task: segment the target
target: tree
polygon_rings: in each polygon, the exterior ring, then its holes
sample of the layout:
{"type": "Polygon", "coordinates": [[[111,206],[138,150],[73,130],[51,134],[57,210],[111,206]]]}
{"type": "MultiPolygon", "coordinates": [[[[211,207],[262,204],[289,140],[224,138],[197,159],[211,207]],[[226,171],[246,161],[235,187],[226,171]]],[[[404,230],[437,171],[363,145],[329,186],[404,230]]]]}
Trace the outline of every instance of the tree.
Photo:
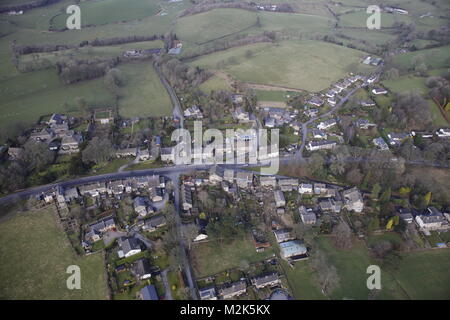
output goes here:
{"type": "Polygon", "coordinates": [[[391,187],[388,187],[382,194],[380,198],[380,202],[382,203],[386,203],[389,202],[389,201],[391,197],[391,187]]]}
{"type": "Polygon", "coordinates": [[[20,158],[26,165],[29,171],[35,170],[40,171],[54,160],[54,152],[50,151],[47,144],[42,142],[36,142],[30,140],[25,144],[22,152],[20,158]]]}
{"type": "Polygon", "coordinates": [[[373,186],[371,194],[371,199],[374,200],[378,200],[379,194],[381,190],[381,186],[377,183],[373,186]]]}
{"type": "Polygon", "coordinates": [[[332,232],[333,242],[336,248],[341,249],[351,249],[353,244],[352,241],[352,233],[350,228],[346,222],[342,221],[334,227],[332,232]]]}
{"type": "Polygon", "coordinates": [[[363,176],[359,168],[358,167],[354,167],[346,174],[346,178],[351,184],[355,185],[359,185],[361,182],[363,178],[363,176]]]}
{"type": "Polygon", "coordinates": [[[112,155],[114,150],[111,143],[109,139],[105,138],[101,139],[95,136],[89,143],[82,153],[82,159],[84,163],[88,164],[91,162],[97,164],[105,162],[110,159],[112,155]]]}
{"type": "Polygon", "coordinates": [[[326,256],[321,250],[316,250],[311,253],[309,261],[310,261],[311,268],[317,272],[315,277],[323,293],[327,295],[331,294],[339,285],[340,279],[337,273],[335,266],[331,264],[328,260],[326,256]]]}

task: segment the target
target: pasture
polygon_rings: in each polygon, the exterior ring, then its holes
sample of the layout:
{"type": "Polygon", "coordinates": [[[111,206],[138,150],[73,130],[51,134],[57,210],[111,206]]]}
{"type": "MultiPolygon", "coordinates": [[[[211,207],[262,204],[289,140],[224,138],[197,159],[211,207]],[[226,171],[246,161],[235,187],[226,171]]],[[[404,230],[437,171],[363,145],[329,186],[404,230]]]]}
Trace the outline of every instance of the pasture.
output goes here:
{"type": "Polygon", "coordinates": [[[143,62],[133,62],[121,65],[117,68],[121,70],[124,80],[124,85],[121,89],[121,97],[119,100],[119,111],[122,116],[127,117],[155,117],[172,115],[172,105],[169,96],[152,66],[150,62],[145,61],[143,62]]]}
{"type": "Polygon", "coordinates": [[[303,40],[305,41],[284,41],[277,44],[261,43],[234,48],[201,57],[191,62],[191,65],[212,69],[218,69],[223,71],[243,82],[271,85],[275,85],[315,92],[323,90],[336,81],[342,78],[351,72],[357,72],[362,69],[371,67],[363,66],[358,62],[366,53],[357,50],[317,41],[303,40]],[[333,55],[328,54],[333,51],[333,55]]]}
{"type": "Polygon", "coordinates": [[[78,299],[107,299],[107,286],[103,258],[100,253],[80,257],[76,255],[61,227],[57,224],[55,214],[52,209],[44,209],[39,211],[17,213],[9,219],[4,221],[0,224],[0,242],[4,245],[0,246],[0,258],[2,262],[0,266],[0,299],[50,299],[55,300],[78,299]],[[81,290],[69,290],[66,285],[66,281],[70,274],[65,273],[68,265],[79,265],[81,272],[81,290]]]}
{"type": "MultiPolygon", "coordinates": [[[[117,22],[122,22],[136,20],[155,15],[159,9],[158,1],[152,0],[127,0],[126,2],[121,0],[98,0],[92,1],[81,2],[79,5],[81,12],[81,27],[85,26],[100,25],[117,22]]],[[[56,16],[53,20],[53,25],[54,29],[59,30],[66,28],[66,21],[69,15],[64,12],[56,16]]]]}
{"type": "Polygon", "coordinates": [[[210,93],[212,91],[217,91],[221,90],[232,91],[233,89],[229,83],[224,79],[217,76],[212,76],[204,82],[199,86],[200,89],[206,93],[210,93]]]}
{"type": "Polygon", "coordinates": [[[178,37],[183,41],[200,44],[238,32],[252,26],[256,23],[256,13],[251,11],[236,9],[216,9],[214,10],[188,16],[178,19],[176,24],[175,31],[178,37]]]}
{"type": "Polygon", "coordinates": [[[268,248],[263,253],[257,253],[254,246],[251,236],[250,235],[243,238],[239,238],[232,241],[225,241],[221,243],[214,241],[203,243],[194,244],[190,252],[191,261],[196,277],[203,277],[216,274],[223,271],[233,268],[238,268],[242,261],[253,263],[271,257],[274,249],[268,248]]]}
{"type": "MultiPolygon", "coordinates": [[[[339,27],[354,27],[361,28],[367,31],[369,31],[367,28],[367,20],[370,15],[366,13],[366,9],[358,11],[344,14],[339,16],[339,27]]],[[[396,23],[411,23],[412,19],[408,15],[394,14],[383,12],[382,11],[380,19],[381,25],[381,31],[384,28],[388,28],[392,27],[396,23]]]]}
{"type": "Polygon", "coordinates": [[[113,105],[114,99],[112,95],[106,88],[102,78],[95,79],[69,85],[63,85],[60,81],[55,69],[48,69],[29,73],[18,74],[8,78],[0,80],[0,91],[2,98],[0,105],[1,114],[0,119],[0,127],[8,129],[13,127],[20,122],[30,125],[38,120],[40,116],[56,112],[66,112],[70,110],[77,109],[76,98],[81,96],[90,106],[109,105],[113,105]]]}
{"type": "Polygon", "coordinates": [[[450,45],[448,46],[440,47],[404,53],[395,56],[393,60],[393,65],[408,69],[415,67],[415,58],[419,60],[418,56],[422,57],[427,65],[428,66],[433,69],[450,67],[450,62],[448,58],[450,55],[450,45]]]}

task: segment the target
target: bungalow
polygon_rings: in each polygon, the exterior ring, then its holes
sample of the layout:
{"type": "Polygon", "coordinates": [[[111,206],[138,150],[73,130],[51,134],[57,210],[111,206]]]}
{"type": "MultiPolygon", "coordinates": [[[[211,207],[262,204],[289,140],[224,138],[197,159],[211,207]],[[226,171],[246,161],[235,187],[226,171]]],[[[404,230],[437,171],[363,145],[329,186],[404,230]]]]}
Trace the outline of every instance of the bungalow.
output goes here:
{"type": "Polygon", "coordinates": [[[383,138],[379,137],[377,138],[375,138],[372,140],[374,145],[377,147],[382,150],[388,150],[389,148],[387,144],[384,140],[383,138]]]}
{"type": "Polygon", "coordinates": [[[292,178],[280,178],[282,179],[278,179],[278,185],[279,185],[282,192],[288,192],[299,189],[298,188],[299,183],[298,179],[292,178]]]}
{"type": "Polygon", "coordinates": [[[290,232],[284,229],[280,229],[282,230],[275,230],[274,233],[276,239],[278,243],[281,243],[287,241],[293,240],[296,238],[290,232]]]}
{"type": "Polygon", "coordinates": [[[132,270],[133,274],[140,280],[144,280],[150,278],[152,273],[150,264],[148,259],[143,258],[137,260],[133,263],[132,270]]]}
{"type": "Polygon", "coordinates": [[[105,182],[95,182],[97,183],[86,184],[88,185],[83,185],[78,187],[80,195],[87,196],[95,197],[107,192],[107,190],[105,182]]]}
{"type": "Polygon", "coordinates": [[[364,100],[366,101],[361,101],[360,104],[364,107],[371,107],[376,105],[376,103],[374,101],[370,100],[364,100]]]}
{"type": "Polygon", "coordinates": [[[334,141],[330,141],[327,140],[323,141],[309,141],[308,145],[306,146],[307,150],[312,151],[326,149],[331,149],[333,148],[338,144],[334,141]]]}
{"type": "Polygon", "coordinates": [[[165,148],[161,148],[160,154],[161,158],[161,161],[166,162],[174,162],[175,160],[174,150],[172,147],[169,147],[165,148]]]}
{"type": "Polygon", "coordinates": [[[79,151],[79,145],[83,140],[81,135],[77,134],[73,134],[71,135],[64,135],[61,140],[61,146],[59,152],[61,154],[67,154],[78,153],[79,151]]]}
{"type": "Polygon", "coordinates": [[[313,188],[312,184],[307,184],[303,183],[299,185],[298,193],[299,192],[301,194],[312,194],[313,192],[313,188]]]}
{"type": "Polygon", "coordinates": [[[123,193],[125,188],[125,183],[123,180],[119,179],[120,180],[115,180],[108,183],[107,184],[108,194],[113,195],[119,195],[123,193]]]}
{"type": "Polygon", "coordinates": [[[318,114],[318,109],[312,108],[313,109],[308,109],[304,111],[304,114],[309,117],[312,118],[317,116],[318,114]]]}
{"type": "Polygon", "coordinates": [[[150,218],[150,219],[145,220],[143,227],[142,225],[142,230],[150,232],[152,232],[156,230],[161,227],[165,226],[167,222],[165,216],[161,215],[157,216],[155,216],[150,218]]]}
{"type": "Polygon", "coordinates": [[[275,190],[274,193],[275,203],[277,208],[282,207],[284,207],[286,204],[285,198],[283,192],[282,192],[279,190],[275,190]]]}
{"type": "Polygon", "coordinates": [[[113,218],[110,216],[89,225],[88,228],[89,231],[86,233],[85,238],[88,241],[95,242],[101,239],[102,234],[110,230],[112,230],[117,227],[116,226],[113,218]]]}
{"type": "Polygon", "coordinates": [[[372,83],[376,82],[378,78],[378,77],[377,75],[373,75],[371,76],[367,79],[367,83],[371,84],[372,83]]]}
{"type": "Polygon", "coordinates": [[[241,188],[247,188],[252,184],[253,180],[253,173],[244,171],[238,171],[236,175],[236,182],[238,187],[241,188]]]}
{"type": "Polygon", "coordinates": [[[439,138],[450,137],[450,128],[443,128],[439,129],[436,133],[439,138]]]}
{"type": "Polygon", "coordinates": [[[338,101],[334,98],[328,98],[327,101],[331,106],[335,106],[337,102],[338,101]]]}
{"type": "Polygon", "coordinates": [[[304,255],[307,253],[307,249],[303,243],[302,243],[298,240],[291,240],[293,241],[289,241],[281,243],[280,242],[281,256],[285,259],[286,259],[297,256],[304,255]]]}
{"type": "Polygon", "coordinates": [[[237,104],[242,103],[243,101],[243,95],[237,94],[233,94],[231,98],[232,99],[232,103],[237,104]]]}
{"type": "Polygon", "coordinates": [[[320,209],[324,212],[330,212],[339,213],[341,210],[343,205],[342,201],[335,200],[331,198],[329,199],[319,201],[319,205],[320,209]]]}
{"type": "Polygon", "coordinates": [[[245,281],[237,281],[239,282],[232,283],[231,286],[223,288],[219,290],[219,295],[220,295],[225,299],[229,299],[243,294],[246,293],[247,285],[245,281]]]}
{"type": "Polygon", "coordinates": [[[276,125],[276,120],[274,118],[270,117],[266,117],[264,120],[264,125],[269,128],[274,128],[276,125]]]}
{"type": "Polygon", "coordinates": [[[348,209],[348,210],[352,211],[352,210],[358,213],[362,212],[363,208],[364,208],[364,204],[362,196],[358,189],[356,187],[343,191],[342,196],[343,194],[344,201],[345,203],[344,208],[348,209]]]}
{"type": "Polygon", "coordinates": [[[329,90],[326,94],[325,93],[326,97],[330,98],[334,98],[335,94],[335,91],[331,90],[329,90]]]}
{"type": "Polygon", "coordinates": [[[223,180],[229,182],[229,183],[233,183],[234,181],[234,170],[230,169],[225,169],[224,172],[223,176],[223,180]]]}
{"type": "Polygon", "coordinates": [[[123,149],[118,149],[115,154],[117,155],[115,156],[119,158],[126,157],[136,157],[137,153],[137,149],[135,148],[125,148],[123,149]]]}
{"type": "Polygon", "coordinates": [[[148,285],[146,286],[140,290],[140,294],[139,295],[141,300],[159,300],[156,289],[154,285],[148,285]]]}
{"type": "Polygon", "coordinates": [[[336,120],[334,119],[330,119],[325,121],[320,122],[317,126],[317,128],[322,130],[331,128],[333,126],[337,124],[336,120]]]}
{"type": "Polygon", "coordinates": [[[241,107],[240,107],[236,109],[233,114],[233,118],[239,121],[246,122],[250,120],[250,116],[248,112],[244,112],[246,111],[241,107]]]}
{"type": "Polygon", "coordinates": [[[184,116],[187,118],[202,119],[203,117],[202,113],[199,107],[195,105],[189,108],[184,111],[184,116]]]}
{"type": "Polygon", "coordinates": [[[275,188],[277,184],[276,177],[274,176],[260,176],[260,185],[263,187],[270,187],[275,188]]]}
{"type": "Polygon", "coordinates": [[[312,209],[310,208],[308,208],[308,209],[303,206],[300,206],[299,209],[299,213],[302,221],[304,225],[315,225],[317,220],[316,215],[312,209]]]}
{"type": "Polygon", "coordinates": [[[66,201],[70,201],[79,197],[79,195],[78,191],[76,187],[72,187],[64,190],[64,196],[66,200],[66,201]]]}
{"type": "Polygon", "coordinates": [[[208,287],[200,289],[199,290],[199,296],[201,300],[217,300],[216,290],[214,286],[210,286],[212,287],[208,287]]]}
{"type": "Polygon", "coordinates": [[[213,166],[210,170],[209,173],[209,182],[214,184],[219,183],[223,180],[223,173],[221,169],[217,166],[213,166]]]}
{"type": "Polygon", "coordinates": [[[324,103],[323,99],[322,99],[318,97],[314,97],[309,100],[308,99],[308,103],[318,107],[322,106],[324,103]]]}
{"type": "Polygon", "coordinates": [[[388,91],[387,90],[383,88],[377,88],[379,87],[372,89],[372,93],[376,95],[383,95],[388,93],[388,91]]]}
{"type": "Polygon", "coordinates": [[[388,136],[389,140],[389,144],[394,146],[399,145],[405,140],[408,138],[412,137],[411,136],[409,133],[389,133],[388,136]]]}
{"type": "Polygon", "coordinates": [[[323,131],[319,129],[314,129],[316,128],[312,129],[312,132],[313,138],[318,139],[327,139],[327,135],[326,132],[323,131]]]}
{"type": "Polygon", "coordinates": [[[151,213],[153,212],[153,208],[152,208],[150,199],[146,197],[137,197],[133,199],[133,206],[136,213],[140,216],[145,216],[149,213],[151,213]]]}
{"type": "Polygon", "coordinates": [[[47,123],[50,125],[60,124],[64,123],[67,119],[67,116],[59,114],[52,114],[52,115],[47,123]]]}
{"type": "Polygon", "coordinates": [[[450,227],[448,222],[442,213],[434,207],[429,207],[424,214],[418,215],[415,217],[416,221],[420,228],[426,231],[441,230],[448,230],[450,227]]]}
{"type": "Polygon", "coordinates": [[[43,142],[48,143],[56,136],[53,130],[49,128],[45,128],[41,130],[42,131],[32,133],[30,136],[30,140],[32,140],[38,142],[43,142]]]}
{"type": "Polygon", "coordinates": [[[265,287],[271,287],[279,284],[280,280],[277,273],[275,272],[266,275],[254,278],[251,281],[252,285],[254,285],[257,289],[261,289],[265,287]]]}
{"type": "Polygon", "coordinates": [[[192,209],[192,193],[190,187],[186,185],[183,185],[181,188],[181,192],[182,206],[183,210],[187,211],[191,209],[192,209]]]}
{"type": "Polygon", "coordinates": [[[141,249],[139,243],[137,239],[133,237],[122,237],[118,239],[118,244],[120,249],[118,253],[119,258],[126,257],[126,258],[141,252],[141,249]]]}
{"type": "Polygon", "coordinates": [[[20,148],[9,147],[8,150],[8,156],[9,160],[18,160],[20,157],[24,149],[20,148]]]}
{"type": "Polygon", "coordinates": [[[398,211],[400,219],[404,220],[408,224],[413,222],[414,220],[414,218],[410,210],[409,209],[401,208],[398,211]]]}
{"type": "Polygon", "coordinates": [[[372,123],[368,122],[370,121],[366,119],[359,119],[355,121],[355,124],[358,128],[363,129],[369,129],[371,127],[375,127],[376,125],[372,123]]]}

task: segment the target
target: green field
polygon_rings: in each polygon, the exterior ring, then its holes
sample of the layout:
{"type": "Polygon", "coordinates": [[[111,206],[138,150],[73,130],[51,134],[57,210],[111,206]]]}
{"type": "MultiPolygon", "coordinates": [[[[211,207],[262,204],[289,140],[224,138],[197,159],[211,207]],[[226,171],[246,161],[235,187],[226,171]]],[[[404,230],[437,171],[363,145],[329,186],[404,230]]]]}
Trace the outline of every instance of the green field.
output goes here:
{"type": "Polygon", "coordinates": [[[285,271],[288,283],[296,300],[317,300],[326,298],[320,291],[319,286],[314,283],[314,274],[309,266],[308,261],[302,261],[296,262],[293,268],[286,263],[285,261],[281,261],[284,271],[285,271]]]}
{"type": "Polygon", "coordinates": [[[53,210],[48,209],[34,212],[20,213],[0,224],[0,241],[2,245],[0,249],[0,299],[53,299],[57,300],[68,299],[107,299],[107,287],[103,259],[100,253],[82,257],[77,257],[64,232],[56,222],[53,210]],[[78,265],[81,270],[81,290],[68,290],[66,284],[66,280],[70,275],[66,273],[66,268],[70,265],[78,265]]]}
{"type": "Polygon", "coordinates": [[[449,46],[427,49],[396,55],[393,60],[394,65],[397,65],[404,68],[410,68],[414,67],[413,58],[420,55],[424,58],[426,64],[430,67],[434,69],[441,68],[445,68],[450,66],[449,55],[450,57],[450,44],[449,46]]]}
{"type": "Polygon", "coordinates": [[[402,255],[402,261],[399,270],[395,273],[395,277],[401,285],[407,292],[410,298],[415,299],[450,299],[450,252],[446,249],[438,249],[412,253],[406,253],[402,255]]]}
{"type": "Polygon", "coordinates": [[[165,89],[161,83],[157,75],[150,62],[146,61],[144,62],[134,62],[121,65],[117,68],[122,71],[125,85],[121,90],[123,95],[119,101],[119,109],[122,116],[129,117],[152,117],[167,116],[172,113],[172,105],[169,97],[165,89]]]}
{"type": "Polygon", "coordinates": [[[254,25],[256,22],[256,13],[249,11],[237,9],[216,9],[214,10],[181,18],[177,21],[175,31],[180,40],[199,44],[233,33],[240,31],[254,25]]]}
{"type": "Polygon", "coordinates": [[[0,126],[4,128],[9,128],[14,126],[18,121],[30,125],[38,120],[40,116],[56,112],[67,112],[64,106],[66,102],[69,109],[77,108],[76,101],[76,97],[83,97],[88,104],[93,106],[104,105],[111,105],[115,102],[110,92],[106,88],[102,78],[82,82],[69,85],[64,85],[60,82],[55,70],[49,69],[30,73],[19,74],[12,77],[0,80],[0,91],[2,98],[0,105],[1,114],[0,117],[0,126]]]}
{"type": "MultiPolygon", "coordinates": [[[[366,9],[350,13],[339,16],[340,21],[338,26],[345,27],[357,27],[362,28],[367,30],[367,20],[370,15],[366,13],[366,9]]],[[[381,29],[386,28],[392,27],[395,22],[400,22],[409,23],[413,20],[407,15],[394,14],[386,13],[382,12],[380,19],[381,25],[381,29]]]]}
{"type": "Polygon", "coordinates": [[[233,88],[231,87],[227,81],[217,76],[212,76],[200,85],[199,88],[203,91],[207,93],[209,93],[212,91],[217,91],[221,90],[232,91],[233,88]]]}
{"type": "Polygon", "coordinates": [[[193,246],[190,253],[192,265],[194,269],[196,277],[203,277],[216,274],[229,269],[239,267],[242,260],[252,263],[271,257],[274,249],[268,248],[262,253],[257,253],[250,236],[243,239],[237,239],[231,242],[229,241],[219,244],[209,242],[197,244],[193,246]]]}
{"type": "MultiPolygon", "coordinates": [[[[108,24],[109,23],[129,21],[140,19],[150,16],[152,16],[158,12],[159,8],[157,1],[153,0],[129,0],[125,1],[121,0],[97,0],[93,1],[80,2],[79,6],[81,11],[81,27],[87,26],[108,24]]],[[[66,21],[69,15],[64,12],[53,19],[53,25],[56,30],[64,29],[66,26],[66,21]]]]}
{"type": "Polygon", "coordinates": [[[241,81],[261,84],[282,86],[316,92],[324,89],[350,72],[355,72],[364,67],[358,62],[365,54],[364,52],[323,42],[305,40],[299,41],[281,42],[277,44],[260,43],[227,50],[204,56],[191,62],[191,65],[214,69],[219,68],[234,77],[241,81]],[[252,50],[252,56],[247,57],[246,52],[252,50]],[[333,55],[328,54],[333,51],[333,55]]]}

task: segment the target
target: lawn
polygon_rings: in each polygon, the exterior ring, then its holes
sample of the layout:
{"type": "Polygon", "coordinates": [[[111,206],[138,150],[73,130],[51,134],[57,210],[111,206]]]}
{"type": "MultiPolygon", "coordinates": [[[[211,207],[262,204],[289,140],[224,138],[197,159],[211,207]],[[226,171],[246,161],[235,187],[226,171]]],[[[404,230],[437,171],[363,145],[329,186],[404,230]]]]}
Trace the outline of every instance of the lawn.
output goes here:
{"type": "Polygon", "coordinates": [[[325,299],[325,296],[321,293],[319,288],[314,282],[314,274],[309,266],[308,261],[300,261],[296,262],[293,268],[286,263],[285,261],[281,261],[284,270],[287,278],[288,283],[293,295],[296,300],[312,300],[325,299]]]}
{"type": "Polygon", "coordinates": [[[239,267],[241,262],[244,260],[250,263],[256,262],[271,257],[273,254],[273,248],[267,248],[263,253],[257,253],[250,236],[247,236],[242,239],[237,239],[219,244],[215,242],[200,243],[193,246],[190,253],[192,263],[196,277],[203,277],[216,274],[223,271],[234,268],[239,267]]]}
{"type": "Polygon", "coordinates": [[[103,259],[100,253],[93,254],[89,256],[77,257],[64,232],[56,222],[53,210],[48,209],[35,212],[17,213],[13,218],[0,223],[0,242],[7,245],[2,245],[0,249],[0,289],[0,299],[107,299],[107,287],[103,259]],[[66,273],[66,268],[71,265],[78,265],[81,270],[81,290],[69,290],[66,286],[66,280],[70,275],[66,273]]]}
{"type": "Polygon", "coordinates": [[[204,56],[191,62],[191,65],[214,69],[220,69],[241,81],[260,84],[281,86],[310,91],[321,91],[350,72],[356,72],[364,67],[358,62],[365,54],[364,52],[324,42],[304,40],[305,41],[284,41],[277,44],[260,43],[227,50],[204,56]],[[252,53],[251,57],[246,53],[250,50],[252,53]],[[333,51],[333,55],[328,54],[333,51]]]}
{"type": "Polygon", "coordinates": [[[121,65],[117,68],[122,71],[125,86],[121,88],[122,96],[119,101],[119,109],[122,116],[127,117],[152,117],[167,116],[172,113],[172,105],[169,97],[157,74],[150,62],[146,61],[142,62],[133,62],[121,65]]]}
{"type": "Polygon", "coordinates": [[[403,254],[401,264],[395,276],[398,281],[412,299],[450,299],[450,251],[447,249],[438,249],[434,250],[429,250],[420,252],[408,253],[403,254]]]}
{"type": "MultiPolygon", "coordinates": [[[[141,19],[147,17],[155,15],[159,9],[158,1],[152,0],[129,0],[125,1],[121,0],[98,0],[96,1],[91,1],[81,2],[79,5],[81,12],[81,27],[93,25],[100,25],[117,22],[121,22],[141,19]]],[[[56,30],[64,29],[66,26],[66,21],[69,15],[64,12],[53,19],[53,25],[56,30]]]]}

